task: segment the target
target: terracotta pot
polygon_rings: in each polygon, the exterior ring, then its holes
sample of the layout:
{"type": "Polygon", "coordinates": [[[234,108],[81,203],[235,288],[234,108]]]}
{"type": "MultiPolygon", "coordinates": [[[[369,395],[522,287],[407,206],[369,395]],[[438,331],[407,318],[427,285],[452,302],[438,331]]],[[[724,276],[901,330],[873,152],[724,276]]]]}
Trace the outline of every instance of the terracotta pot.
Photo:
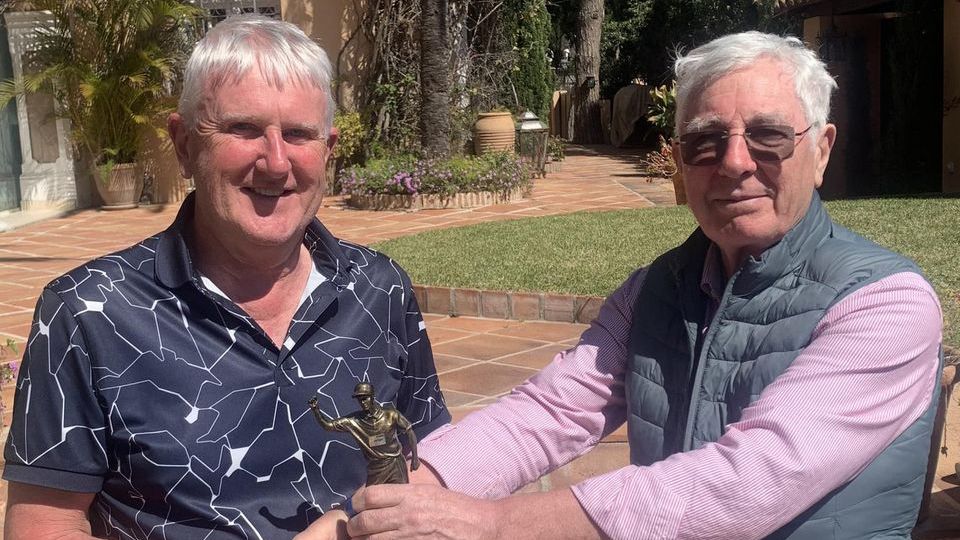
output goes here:
{"type": "Polygon", "coordinates": [[[683,175],[679,169],[677,172],[673,174],[671,178],[673,183],[677,205],[681,205],[686,204],[687,200],[683,175]]]}
{"type": "Polygon", "coordinates": [[[107,210],[137,208],[143,188],[143,179],[138,166],[134,163],[116,164],[107,171],[101,167],[94,167],[93,176],[97,190],[103,202],[102,209],[107,210]],[[107,178],[102,177],[106,172],[107,178]]]}
{"type": "Polygon", "coordinates": [[[487,113],[480,113],[477,121],[474,126],[474,148],[477,155],[484,153],[500,151],[514,151],[515,145],[515,127],[511,113],[507,112],[489,112],[487,113]]]}

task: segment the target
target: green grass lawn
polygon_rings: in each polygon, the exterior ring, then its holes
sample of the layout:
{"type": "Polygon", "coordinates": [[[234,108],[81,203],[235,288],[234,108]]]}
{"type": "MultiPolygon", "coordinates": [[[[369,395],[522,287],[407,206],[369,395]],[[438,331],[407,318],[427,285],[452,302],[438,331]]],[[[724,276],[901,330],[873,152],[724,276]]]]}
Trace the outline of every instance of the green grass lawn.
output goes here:
{"type": "MultiPolygon", "coordinates": [[[[550,292],[604,296],[618,286],[635,268],[649,263],[659,254],[683,241],[696,225],[686,207],[675,207],[609,212],[583,212],[574,214],[500,222],[429,232],[379,243],[375,247],[398,260],[417,284],[501,290],[550,292]]],[[[887,198],[827,202],[827,208],[835,220],[873,240],[913,259],[921,266],[939,293],[947,322],[945,341],[955,346],[960,345],[960,198],[887,198]]]]}

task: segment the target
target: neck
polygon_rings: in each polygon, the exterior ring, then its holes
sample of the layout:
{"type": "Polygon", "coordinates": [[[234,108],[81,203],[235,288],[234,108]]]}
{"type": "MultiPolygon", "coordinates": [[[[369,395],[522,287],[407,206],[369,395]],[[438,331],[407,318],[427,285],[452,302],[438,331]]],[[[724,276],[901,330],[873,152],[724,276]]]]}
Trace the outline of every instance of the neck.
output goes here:
{"type": "Polygon", "coordinates": [[[250,249],[230,249],[230,244],[205,234],[196,234],[202,224],[197,220],[189,234],[188,243],[195,266],[204,275],[210,279],[232,300],[239,305],[262,299],[291,287],[298,299],[312,266],[312,260],[306,247],[300,241],[293,245],[250,249]]]}
{"type": "Polygon", "coordinates": [[[725,250],[721,249],[721,256],[724,274],[724,278],[728,280],[734,274],[744,261],[750,254],[743,250],[725,250]]]}

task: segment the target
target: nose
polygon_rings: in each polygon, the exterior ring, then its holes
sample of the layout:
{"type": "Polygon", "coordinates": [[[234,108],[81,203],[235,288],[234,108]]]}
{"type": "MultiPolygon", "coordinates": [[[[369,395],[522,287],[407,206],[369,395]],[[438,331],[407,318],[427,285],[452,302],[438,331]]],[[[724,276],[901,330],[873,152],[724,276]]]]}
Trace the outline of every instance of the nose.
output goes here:
{"type": "Polygon", "coordinates": [[[731,178],[739,178],[753,174],[757,168],[756,160],[750,155],[743,132],[742,133],[730,134],[727,140],[727,146],[723,155],[718,172],[722,175],[731,178]]]}
{"type": "Polygon", "coordinates": [[[291,167],[287,151],[286,144],[280,131],[272,129],[267,129],[264,134],[264,150],[262,156],[257,160],[256,165],[259,170],[265,173],[270,177],[279,179],[286,177],[290,171],[291,167]]]}

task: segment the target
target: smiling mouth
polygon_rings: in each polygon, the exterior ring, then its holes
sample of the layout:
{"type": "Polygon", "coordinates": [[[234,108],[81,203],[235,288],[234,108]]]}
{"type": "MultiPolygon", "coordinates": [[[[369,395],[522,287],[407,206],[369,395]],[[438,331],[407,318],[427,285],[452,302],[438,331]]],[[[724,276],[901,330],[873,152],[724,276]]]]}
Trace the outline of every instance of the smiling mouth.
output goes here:
{"type": "Polygon", "coordinates": [[[741,196],[722,198],[718,198],[717,201],[723,203],[735,203],[753,200],[765,197],[765,195],[754,195],[750,196],[741,196]]]}
{"type": "Polygon", "coordinates": [[[282,188],[268,188],[254,187],[244,188],[244,189],[257,195],[267,197],[280,197],[284,195],[293,192],[282,188]]]}

